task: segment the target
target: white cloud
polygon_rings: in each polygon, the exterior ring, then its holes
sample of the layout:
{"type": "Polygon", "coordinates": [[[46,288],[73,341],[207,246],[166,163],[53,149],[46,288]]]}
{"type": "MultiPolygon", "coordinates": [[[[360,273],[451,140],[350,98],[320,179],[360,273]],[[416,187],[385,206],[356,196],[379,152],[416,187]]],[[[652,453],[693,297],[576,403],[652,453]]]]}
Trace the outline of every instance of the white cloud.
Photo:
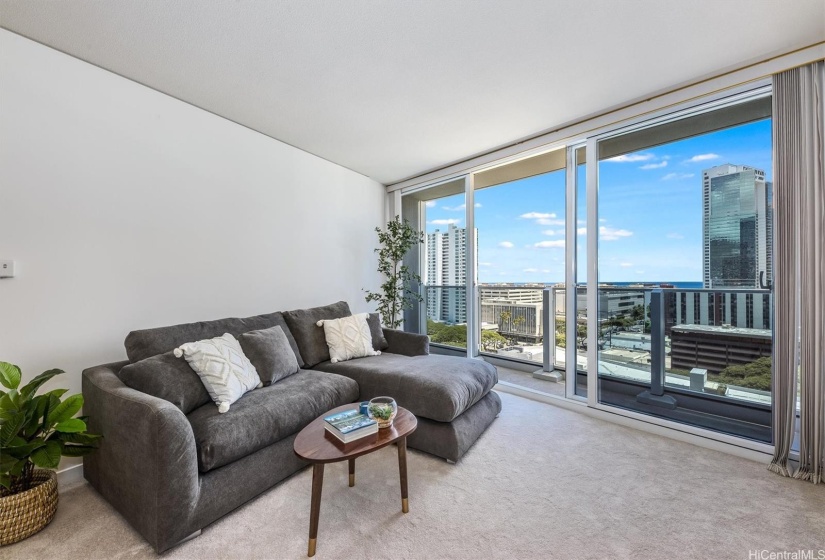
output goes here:
{"type": "Polygon", "coordinates": [[[540,272],[547,273],[553,272],[549,269],[541,269],[543,270],[540,272]]]}
{"type": "Polygon", "coordinates": [[[633,266],[633,263],[623,262],[618,266],[625,268],[629,268],[633,266]]]}
{"type": "Polygon", "coordinates": [[[540,248],[565,248],[565,240],[548,240],[546,241],[542,241],[534,244],[533,247],[540,248]]]}
{"type": "Polygon", "coordinates": [[[652,163],[640,166],[639,169],[644,170],[658,169],[663,168],[667,166],[667,161],[662,161],[659,163],[652,163]]]}
{"type": "Polygon", "coordinates": [[[579,227],[581,228],[577,228],[577,234],[580,235],[586,235],[587,231],[587,228],[585,227],[579,227]]]}
{"type": "Polygon", "coordinates": [[[677,173],[669,173],[662,177],[662,180],[679,180],[694,177],[694,173],[677,173]]]}
{"type": "Polygon", "coordinates": [[[427,222],[433,225],[445,225],[456,224],[460,222],[462,220],[458,219],[438,219],[427,222]]]}
{"type": "Polygon", "coordinates": [[[640,275],[645,274],[645,271],[643,270],[636,270],[635,273],[640,275]]]}
{"type": "Polygon", "coordinates": [[[601,240],[606,241],[610,241],[617,240],[624,237],[629,237],[633,235],[633,232],[623,229],[617,229],[605,226],[601,226],[599,229],[599,235],[601,240]]]}
{"type": "Polygon", "coordinates": [[[586,225],[586,220],[580,219],[578,219],[577,222],[578,225],[586,225]]]}
{"type": "Polygon", "coordinates": [[[558,216],[554,213],[529,212],[519,216],[520,218],[525,219],[550,219],[555,218],[558,216]]]}
{"type": "Polygon", "coordinates": [[[714,153],[708,153],[696,155],[685,161],[685,163],[692,163],[718,159],[722,156],[714,153]]]}
{"type": "Polygon", "coordinates": [[[543,229],[542,234],[549,236],[551,236],[562,235],[564,232],[560,230],[553,230],[547,229],[549,230],[544,230],[543,229]]]}
{"type": "Polygon", "coordinates": [[[437,204],[438,203],[434,200],[429,200],[431,201],[427,201],[425,205],[428,208],[434,208],[437,204]]]}
{"type": "Polygon", "coordinates": [[[493,265],[492,263],[488,262],[480,262],[477,264],[481,267],[492,267],[493,265]]]}
{"type": "Polygon", "coordinates": [[[565,222],[560,219],[537,219],[535,224],[546,226],[563,226],[565,222]]]}
{"type": "Polygon", "coordinates": [[[503,241],[498,244],[498,247],[505,248],[513,248],[514,246],[515,245],[511,242],[509,241],[503,241]]]}
{"type": "Polygon", "coordinates": [[[654,154],[648,153],[637,153],[635,154],[626,154],[607,159],[606,161],[616,162],[621,163],[632,162],[647,161],[654,158],[654,154]]]}
{"type": "Polygon", "coordinates": [[[601,223],[606,223],[607,221],[608,220],[604,218],[600,218],[599,221],[601,223]]]}
{"type": "Polygon", "coordinates": [[[524,271],[522,272],[529,273],[534,273],[538,272],[538,269],[534,268],[527,268],[522,270],[524,271]]]}
{"type": "Polygon", "coordinates": [[[672,239],[684,239],[684,235],[677,233],[668,233],[666,236],[667,238],[672,239]]]}

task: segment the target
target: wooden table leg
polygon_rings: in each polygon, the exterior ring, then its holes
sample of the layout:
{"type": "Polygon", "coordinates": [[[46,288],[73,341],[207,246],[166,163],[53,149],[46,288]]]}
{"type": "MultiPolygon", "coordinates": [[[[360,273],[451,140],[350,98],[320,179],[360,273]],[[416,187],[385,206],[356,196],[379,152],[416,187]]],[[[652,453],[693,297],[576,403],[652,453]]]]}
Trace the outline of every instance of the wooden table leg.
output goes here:
{"type": "Polygon", "coordinates": [[[397,440],[400,480],[402,504],[402,513],[408,513],[409,509],[408,499],[407,478],[406,446],[406,437],[397,440]]]}
{"type": "Polygon", "coordinates": [[[355,483],[355,459],[349,459],[348,464],[349,462],[349,487],[354,487],[355,483]]]}
{"type": "Polygon", "coordinates": [[[324,463],[315,463],[313,466],[312,491],[308,551],[308,556],[311,557],[315,555],[321,499],[323,481],[324,467],[324,463]]]}

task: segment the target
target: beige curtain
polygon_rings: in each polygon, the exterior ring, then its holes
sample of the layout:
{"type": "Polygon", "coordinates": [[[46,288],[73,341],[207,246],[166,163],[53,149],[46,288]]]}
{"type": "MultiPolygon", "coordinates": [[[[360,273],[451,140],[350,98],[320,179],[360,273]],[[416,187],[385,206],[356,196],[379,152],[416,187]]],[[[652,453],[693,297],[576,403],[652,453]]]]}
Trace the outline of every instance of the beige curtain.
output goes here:
{"type": "Polygon", "coordinates": [[[774,199],[775,245],[775,295],[774,410],[774,439],[776,450],[770,470],[790,477],[788,458],[793,439],[797,409],[797,386],[799,395],[800,441],[800,466],[794,477],[818,483],[822,481],[825,447],[825,60],[775,75],[773,79],[774,199]]]}

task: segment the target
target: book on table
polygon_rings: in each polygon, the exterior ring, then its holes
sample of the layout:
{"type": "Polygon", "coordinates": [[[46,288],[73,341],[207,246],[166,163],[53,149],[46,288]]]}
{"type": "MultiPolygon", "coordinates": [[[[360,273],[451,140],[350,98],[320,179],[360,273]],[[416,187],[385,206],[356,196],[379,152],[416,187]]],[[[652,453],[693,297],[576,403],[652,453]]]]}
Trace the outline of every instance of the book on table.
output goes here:
{"type": "Polygon", "coordinates": [[[378,429],[377,422],[371,419],[366,415],[360,413],[359,409],[354,409],[332,415],[324,418],[324,425],[326,430],[344,443],[348,443],[366,436],[377,433],[378,429]]]}

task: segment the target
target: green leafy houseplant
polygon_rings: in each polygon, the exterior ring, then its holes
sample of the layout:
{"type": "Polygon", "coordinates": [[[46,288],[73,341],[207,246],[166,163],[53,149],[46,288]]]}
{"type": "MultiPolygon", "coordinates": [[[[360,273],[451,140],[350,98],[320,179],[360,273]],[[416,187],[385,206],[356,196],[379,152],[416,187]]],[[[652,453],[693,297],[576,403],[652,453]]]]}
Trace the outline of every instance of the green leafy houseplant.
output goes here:
{"type": "Polygon", "coordinates": [[[421,278],[401,262],[409,250],[416,245],[424,242],[424,234],[411,227],[408,221],[401,221],[398,215],[388,223],[386,229],[376,228],[380,245],[375,251],[378,255],[378,270],[386,279],[380,286],[381,292],[367,292],[366,302],[378,302],[378,309],[384,325],[390,328],[397,328],[402,324],[401,312],[405,309],[410,309],[415,303],[423,301],[421,295],[411,289],[411,281],[421,282],[421,278]]]}
{"type": "Polygon", "coordinates": [[[73,418],[83,405],[83,395],[77,394],[60,401],[67,389],[56,389],[37,396],[36,391],[49,379],[64,372],[58,368],[43,372],[20,389],[21,375],[20,368],[12,364],[0,361],[0,383],[6,390],[0,390],[0,497],[30,490],[35,466],[45,469],[57,469],[61,456],[78,457],[91,453],[97,446],[101,436],[86,433],[86,417],[73,418]]]}

